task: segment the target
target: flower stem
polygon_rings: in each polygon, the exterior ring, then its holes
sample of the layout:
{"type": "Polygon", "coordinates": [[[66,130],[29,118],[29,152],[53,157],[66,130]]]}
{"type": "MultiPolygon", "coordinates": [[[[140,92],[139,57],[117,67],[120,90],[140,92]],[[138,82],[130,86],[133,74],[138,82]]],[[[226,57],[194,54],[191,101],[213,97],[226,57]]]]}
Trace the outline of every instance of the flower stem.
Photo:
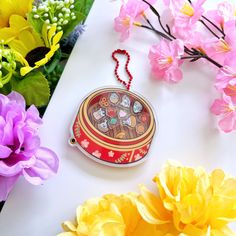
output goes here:
{"type": "Polygon", "coordinates": [[[201,58],[204,58],[219,68],[222,68],[223,66],[211,58],[205,54],[201,56],[203,57],[201,58]]]}
{"type": "Polygon", "coordinates": [[[152,11],[158,18],[159,23],[163,31],[173,39],[176,39],[176,37],[172,35],[170,29],[168,25],[166,25],[167,29],[163,26],[161,19],[161,17],[157,10],[148,2],[145,0],[141,0],[144,2],[149,6],[152,11]]]}
{"type": "Polygon", "coordinates": [[[224,39],[226,35],[225,34],[224,30],[219,27],[209,19],[206,17],[202,15],[202,18],[208,22],[220,32],[223,36],[224,39]]]}
{"type": "Polygon", "coordinates": [[[213,34],[216,38],[220,39],[220,38],[207,24],[202,20],[198,20],[213,34]]]}
{"type": "MultiPolygon", "coordinates": [[[[154,31],[157,35],[162,37],[166,39],[171,41],[176,39],[176,38],[171,32],[170,28],[167,23],[165,28],[162,23],[160,14],[158,12],[150,3],[145,0],[141,0],[144,2],[148,5],[152,11],[158,18],[159,23],[162,29],[165,33],[162,32],[158,30],[153,26],[148,18],[143,13],[143,15],[149,26],[139,24],[138,26],[154,31]]],[[[190,62],[193,62],[203,58],[207,60],[219,68],[222,68],[223,66],[207,55],[199,50],[198,50],[194,48],[189,49],[187,46],[184,46],[184,52],[189,56],[184,56],[180,58],[183,59],[191,59],[190,62]]],[[[202,19],[201,21],[208,29],[213,34],[219,39],[221,38],[213,31],[210,28],[202,19]]],[[[210,23],[214,25],[217,27],[215,24],[205,17],[201,16],[205,19],[210,23]]],[[[191,0],[188,0],[190,4],[192,4],[191,0]]],[[[221,32],[222,34],[222,29],[221,32]]]]}

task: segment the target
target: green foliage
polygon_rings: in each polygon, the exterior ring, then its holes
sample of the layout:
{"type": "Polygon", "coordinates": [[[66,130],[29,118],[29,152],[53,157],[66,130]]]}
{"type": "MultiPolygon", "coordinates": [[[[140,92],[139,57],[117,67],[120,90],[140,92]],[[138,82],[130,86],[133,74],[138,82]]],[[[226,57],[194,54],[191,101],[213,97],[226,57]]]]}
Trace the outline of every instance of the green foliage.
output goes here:
{"type": "Polygon", "coordinates": [[[35,31],[41,35],[42,29],[44,23],[45,22],[39,19],[35,19],[34,17],[34,13],[32,12],[31,12],[27,14],[27,19],[29,23],[34,29],[35,31]]]}
{"type": "Polygon", "coordinates": [[[18,92],[23,95],[26,101],[26,104],[29,105],[34,104],[34,105],[39,107],[48,104],[49,99],[50,95],[50,90],[48,82],[44,75],[41,72],[37,71],[33,71],[25,76],[24,78],[20,80],[16,78],[12,78],[11,83],[11,89],[18,92]]]}

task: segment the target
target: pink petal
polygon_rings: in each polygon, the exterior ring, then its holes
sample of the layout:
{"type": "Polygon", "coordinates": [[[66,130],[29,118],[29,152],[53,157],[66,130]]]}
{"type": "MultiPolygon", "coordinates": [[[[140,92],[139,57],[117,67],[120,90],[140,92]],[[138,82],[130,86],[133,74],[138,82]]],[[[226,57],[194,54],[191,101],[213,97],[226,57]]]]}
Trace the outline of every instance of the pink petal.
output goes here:
{"type": "Polygon", "coordinates": [[[235,127],[236,119],[236,114],[235,114],[232,112],[230,113],[222,119],[219,122],[219,126],[223,131],[227,133],[232,131],[235,127]]]}
{"type": "Polygon", "coordinates": [[[178,81],[182,80],[183,75],[181,70],[178,68],[174,68],[170,70],[169,69],[167,77],[167,81],[175,83],[180,82],[178,81]]]}
{"type": "Polygon", "coordinates": [[[226,112],[227,105],[225,101],[220,99],[216,99],[213,103],[210,109],[210,110],[213,114],[218,115],[222,114],[226,112]]]}
{"type": "Polygon", "coordinates": [[[58,172],[59,161],[57,156],[54,152],[49,149],[45,148],[38,148],[36,155],[35,153],[36,159],[37,159],[35,164],[31,167],[26,169],[26,167],[22,172],[26,180],[30,182],[31,184],[38,185],[43,183],[43,181],[49,178],[53,175],[58,172]]]}
{"type": "Polygon", "coordinates": [[[0,176],[0,202],[6,200],[9,194],[13,187],[20,175],[16,175],[11,177],[6,177],[0,176]]]}

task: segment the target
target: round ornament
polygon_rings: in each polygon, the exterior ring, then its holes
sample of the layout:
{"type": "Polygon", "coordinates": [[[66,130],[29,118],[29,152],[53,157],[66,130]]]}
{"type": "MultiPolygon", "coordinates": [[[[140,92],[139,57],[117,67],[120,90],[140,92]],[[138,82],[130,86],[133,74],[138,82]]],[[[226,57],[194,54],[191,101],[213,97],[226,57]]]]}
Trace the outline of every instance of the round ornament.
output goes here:
{"type": "MultiPolygon", "coordinates": [[[[141,96],[136,93],[129,91],[132,79],[132,77],[128,69],[128,63],[126,63],[126,70],[130,78],[129,82],[127,83],[121,80],[117,74],[118,60],[115,60],[117,63],[115,73],[119,80],[127,89],[108,87],[99,89],[89,94],[81,103],[71,128],[71,137],[69,141],[70,144],[79,148],[87,156],[100,163],[116,167],[128,167],[136,165],[144,161],[149,150],[156,128],[156,123],[154,114],[152,109],[148,102],[141,96]]],[[[128,53],[122,50],[123,54],[127,55],[128,53]]],[[[114,54],[116,51],[112,54],[114,59],[114,54]]]]}

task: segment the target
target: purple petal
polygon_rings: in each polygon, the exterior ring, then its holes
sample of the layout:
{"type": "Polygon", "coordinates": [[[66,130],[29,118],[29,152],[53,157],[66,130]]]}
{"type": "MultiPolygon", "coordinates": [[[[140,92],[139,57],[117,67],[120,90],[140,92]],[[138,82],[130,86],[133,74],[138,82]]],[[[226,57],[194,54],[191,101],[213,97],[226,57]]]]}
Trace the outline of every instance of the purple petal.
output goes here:
{"type": "Polygon", "coordinates": [[[45,148],[39,148],[36,153],[35,155],[37,159],[35,164],[31,167],[23,170],[23,174],[26,180],[30,182],[31,184],[38,185],[43,183],[43,181],[49,178],[53,175],[58,172],[59,161],[57,156],[54,152],[49,149],[45,148]]]}
{"type": "Polygon", "coordinates": [[[20,94],[14,91],[7,95],[7,97],[11,100],[9,101],[14,101],[24,109],[25,109],[25,101],[24,97],[20,94]]]}
{"type": "Polygon", "coordinates": [[[7,122],[4,127],[3,130],[2,140],[1,141],[3,145],[12,145],[13,143],[13,128],[11,124],[7,122]]]}
{"type": "Polygon", "coordinates": [[[26,122],[29,123],[30,126],[37,124],[37,125],[41,125],[43,122],[39,115],[39,113],[37,109],[34,105],[33,105],[29,107],[26,113],[26,122]]]}
{"type": "Polygon", "coordinates": [[[20,154],[16,155],[12,154],[11,157],[3,160],[0,160],[0,176],[10,177],[19,174],[25,168],[29,168],[35,164],[36,160],[36,159],[34,156],[29,158],[25,157],[26,156],[20,154]]]}
{"type": "Polygon", "coordinates": [[[6,177],[0,176],[0,202],[6,200],[9,194],[13,187],[20,175],[16,175],[11,177],[6,177]]]}
{"type": "Polygon", "coordinates": [[[0,157],[1,159],[9,157],[9,156],[12,152],[13,151],[9,148],[5,146],[1,145],[0,146],[0,157]]]}

